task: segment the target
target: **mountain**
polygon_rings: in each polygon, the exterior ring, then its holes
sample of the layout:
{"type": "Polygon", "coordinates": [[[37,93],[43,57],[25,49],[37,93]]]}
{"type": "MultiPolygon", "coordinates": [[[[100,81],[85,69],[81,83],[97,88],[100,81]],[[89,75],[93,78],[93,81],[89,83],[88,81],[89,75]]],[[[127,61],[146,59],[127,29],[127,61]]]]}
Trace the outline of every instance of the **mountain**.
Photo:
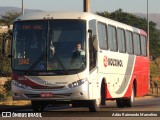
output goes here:
{"type": "MultiPolygon", "coordinates": [[[[159,14],[157,13],[153,13],[149,14],[149,20],[155,22],[157,24],[156,28],[160,30],[160,12],[159,14]]],[[[132,13],[135,15],[143,18],[147,18],[147,15],[142,13],[132,13]]]]}
{"type": "MultiPolygon", "coordinates": [[[[5,14],[5,13],[10,11],[21,12],[21,8],[13,7],[0,7],[0,19],[1,17],[1,16],[5,14]]],[[[153,14],[149,14],[149,18],[151,22],[152,21],[156,23],[157,25],[157,29],[159,29],[160,31],[160,14],[156,13],[151,13],[153,14]]],[[[25,13],[38,12],[42,12],[42,10],[37,10],[29,9],[25,9],[24,11],[25,13]]],[[[133,13],[134,15],[145,18],[147,17],[147,15],[142,13],[133,13]]]]}
{"type": "MultiPolygon", "coordinates": [[[[10,12],[12,11],[15,12],[13,11],[17,12],[21,12],[22,11],[21,8],[13,7],[0,7],[0,19],[2,16],[3,15],[7,12],[10,12]]],[[[41,12],[43,10],[37,10],[29,9],[25,9],[24,12],[26,13],[37,12],[41,12]]]]}

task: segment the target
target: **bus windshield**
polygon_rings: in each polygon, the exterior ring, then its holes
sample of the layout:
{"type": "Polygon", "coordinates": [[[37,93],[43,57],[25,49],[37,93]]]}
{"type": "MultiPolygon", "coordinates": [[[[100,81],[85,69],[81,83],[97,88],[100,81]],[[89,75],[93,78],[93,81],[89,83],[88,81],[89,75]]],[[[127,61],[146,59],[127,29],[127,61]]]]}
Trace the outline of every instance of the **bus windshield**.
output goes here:
{"type": "Polygon", "coordinates": [[[54,71],[54,72],[58,71],[69,72],[69,71],[84,70],[84,69],[86,65],[86,57],[85,38],[86,30],[85,26],[86,22],[81,20],[42,20],[40,21],[19,21],[14,23],[13,37],[12,46],[12,69],[15,70],[21,70],[25,71],[29,70],[38,71],[54,71]]]}

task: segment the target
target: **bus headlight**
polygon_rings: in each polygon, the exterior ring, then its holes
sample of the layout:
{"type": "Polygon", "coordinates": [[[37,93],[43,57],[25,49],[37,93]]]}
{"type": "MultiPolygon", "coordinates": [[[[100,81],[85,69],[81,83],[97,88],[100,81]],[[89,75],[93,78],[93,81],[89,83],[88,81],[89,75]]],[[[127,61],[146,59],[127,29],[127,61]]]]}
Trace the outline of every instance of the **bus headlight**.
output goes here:
{"type": "Polygon", "coordinates": [[[79,86],[83,84],[88,80],[86,79],[83,79],[76,81],[69,84],[68,86],[69,88],[73,88],[79,86]]]}
{"type": "Polygon", "coordinates": [[[13,80],[12,79],[13,84],[18,87],[25,89],[27,88],[27,86],[19,83],[17,81],[13,80]]]}

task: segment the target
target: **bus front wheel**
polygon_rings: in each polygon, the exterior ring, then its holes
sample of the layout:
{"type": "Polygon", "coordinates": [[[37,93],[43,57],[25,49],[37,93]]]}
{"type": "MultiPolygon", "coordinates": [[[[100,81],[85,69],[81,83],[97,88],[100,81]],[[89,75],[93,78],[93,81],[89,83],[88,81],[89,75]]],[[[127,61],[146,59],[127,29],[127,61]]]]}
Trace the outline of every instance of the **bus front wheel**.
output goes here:
{"type": "Polygon", "coordinates": [[[31,103],[33,111],[37,112],[44,111],[45,105],[43,101],[31,101],[31,103]]]}
{"type": "Polygon", "coordinates": [[[89,110],[92,112],[96,112],[100,110],[100,108],[101,100],[97,99],[98,100],[90,100],[89,103],[89,110]]]}

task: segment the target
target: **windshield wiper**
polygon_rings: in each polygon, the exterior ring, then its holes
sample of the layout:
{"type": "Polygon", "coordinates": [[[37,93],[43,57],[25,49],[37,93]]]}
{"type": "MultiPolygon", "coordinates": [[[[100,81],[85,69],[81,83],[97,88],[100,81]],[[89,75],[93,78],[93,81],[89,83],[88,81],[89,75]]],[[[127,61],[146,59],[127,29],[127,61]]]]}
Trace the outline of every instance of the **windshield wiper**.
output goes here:
{"type": "Polygon", "coordinates": [[[46,53],[42,53],[34,63],[26,70],[25,74],[26,74],[30,71],[33,70],[34,67],[44,58],[45,54],[46,53]]]}
{"type": "Polygon", "coordinates": [[[55,52],[54,55],[58,61],[59,63],[62,67],[64,71],[68,74],[69,74],[68,70],[66,68],[59,58],[55,52]]]}

